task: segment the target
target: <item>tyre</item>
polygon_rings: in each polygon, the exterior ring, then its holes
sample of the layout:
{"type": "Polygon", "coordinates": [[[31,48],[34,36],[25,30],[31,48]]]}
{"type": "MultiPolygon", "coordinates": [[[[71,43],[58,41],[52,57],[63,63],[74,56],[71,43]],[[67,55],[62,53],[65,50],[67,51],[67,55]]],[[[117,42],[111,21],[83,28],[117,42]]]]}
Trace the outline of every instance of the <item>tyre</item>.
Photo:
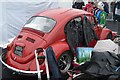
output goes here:
{"type": "Polygon", "coordinates": [[[65,73],[71,68],[72,64],[73,57],[69,51],[67,51],[62,54],[61,55],[58,59],[58,64],[60,71],[64,74],[65,73]]]}

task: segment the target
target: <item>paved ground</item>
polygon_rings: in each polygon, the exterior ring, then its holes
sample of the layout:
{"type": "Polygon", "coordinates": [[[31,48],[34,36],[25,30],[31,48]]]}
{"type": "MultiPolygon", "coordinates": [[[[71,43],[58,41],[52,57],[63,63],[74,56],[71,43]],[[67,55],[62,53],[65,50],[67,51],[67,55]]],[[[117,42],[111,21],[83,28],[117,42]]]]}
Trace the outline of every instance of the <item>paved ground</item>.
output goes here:
{"type": "Polygon", "coordinates": [[[108,28],[114,31],[118,32],[119,36],[120,34],[120,22],[108,21],[107,22],[107,28],[108,28]]]}
{"type": "Polygon", "coordinates": [[[0,61],[0,80],[1,80],[2,76],[2,65],[0,61]]]}
{"type": "MultiPolygon", "coordinates": [[[[120,23],[111,21],[107,21],[107,28],[108,28],[114,31],[117,31],[119,34],[120,36],[120,23]]],[[[0,80],[1,80],[2,76],[1,78],[2,72],[2,66],[0,61],[0,80]]],[[[0,52],[1,54],[1,50],[0,48],[0,52]]]]}

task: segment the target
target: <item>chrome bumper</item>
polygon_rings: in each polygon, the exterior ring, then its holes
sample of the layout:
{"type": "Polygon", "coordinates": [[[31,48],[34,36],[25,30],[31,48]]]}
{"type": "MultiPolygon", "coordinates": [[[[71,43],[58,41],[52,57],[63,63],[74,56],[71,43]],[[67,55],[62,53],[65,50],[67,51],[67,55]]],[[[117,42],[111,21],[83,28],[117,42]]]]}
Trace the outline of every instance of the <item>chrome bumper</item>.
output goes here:
{"type": "MultiPolygon", "coordinates": [[[[38,71],[31,71],[20,70],[10,66],[3,61],[3,58],[1,53],[0,59],[1,63],[6,67],[14,72],[18,74],[25,75],[34,75],[38,74],[38,71]]],[[[39,71],[41,73],[44,71],[42,70],[39,71]]]]}

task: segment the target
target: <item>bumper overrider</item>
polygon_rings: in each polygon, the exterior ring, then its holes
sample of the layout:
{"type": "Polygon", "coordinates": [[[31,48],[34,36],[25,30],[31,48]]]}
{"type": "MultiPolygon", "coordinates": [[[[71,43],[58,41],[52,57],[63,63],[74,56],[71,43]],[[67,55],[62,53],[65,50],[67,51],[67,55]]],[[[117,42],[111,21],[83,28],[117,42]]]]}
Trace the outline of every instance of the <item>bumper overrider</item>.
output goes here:
{"type": "Polygon", "coordinates": [[[38,73],[42,73],[43,71],[44,70],[36,71],[30,71],[20,70],[13,67],[7,64],[6,65],[5,58],[5,53],[2,53],[0,57],[0,60],[3,65],[14,72],[14,73],[22,75],[32,76],[33,75],[37,75],[38,73]]]}

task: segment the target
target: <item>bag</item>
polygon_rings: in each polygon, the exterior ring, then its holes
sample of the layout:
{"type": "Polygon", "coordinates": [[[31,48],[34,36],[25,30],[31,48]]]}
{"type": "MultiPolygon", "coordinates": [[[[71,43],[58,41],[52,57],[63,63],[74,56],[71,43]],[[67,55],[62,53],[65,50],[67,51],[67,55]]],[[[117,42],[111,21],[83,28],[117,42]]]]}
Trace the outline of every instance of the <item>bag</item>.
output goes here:
{"type": "Polygon", "coordinates": [[[104,52],[92,52],[91,61],[90,59],[90,64],[87,69],[86,72],[92,75],[97,77],[104,76],[114,75],[118,75],[118,73],[119,72],[115,71],[119,65],[118,65],[120,61],[117,55],[113,53],[107,52],[108,51],[104,52]]]}
{"type": "Polygon", "coordinates": [[[91,57],[91,53],[93,49],[94,48],[82,47],[77,47],[76,51],[76,55],[77,61],[76,62],[80,64],[85,63],[83,62],[89,61],[91,57]]]}
{"type": "Polygon", "coordinates": [[[119,54],[119,49],[120,47],[115,43],[111,40],[109,39],[105,40],[101,40],[97,41],[97,43],[94,47],[94,51],[101,52],[109,51],[110,52],[117,54],[119,54]]]}
{"type": "Polygon", "coordinates": [[[91,57],[90,61],[88,61],[78,67],[77,67],[73,70],[79,70],[83,73],[88,74],[86,75],[90,75],[96,78],[104,78],[102,77],[107,78],[108,78],[112,76],[114,76],[115,79],[117,79],[120,74],[119,70],[116,70],[120,67],[118,67],[120,62],[120,60],[116,54],[112,53],[105,51],[107,52],[97,52],[93,51],[91,57]]]}

